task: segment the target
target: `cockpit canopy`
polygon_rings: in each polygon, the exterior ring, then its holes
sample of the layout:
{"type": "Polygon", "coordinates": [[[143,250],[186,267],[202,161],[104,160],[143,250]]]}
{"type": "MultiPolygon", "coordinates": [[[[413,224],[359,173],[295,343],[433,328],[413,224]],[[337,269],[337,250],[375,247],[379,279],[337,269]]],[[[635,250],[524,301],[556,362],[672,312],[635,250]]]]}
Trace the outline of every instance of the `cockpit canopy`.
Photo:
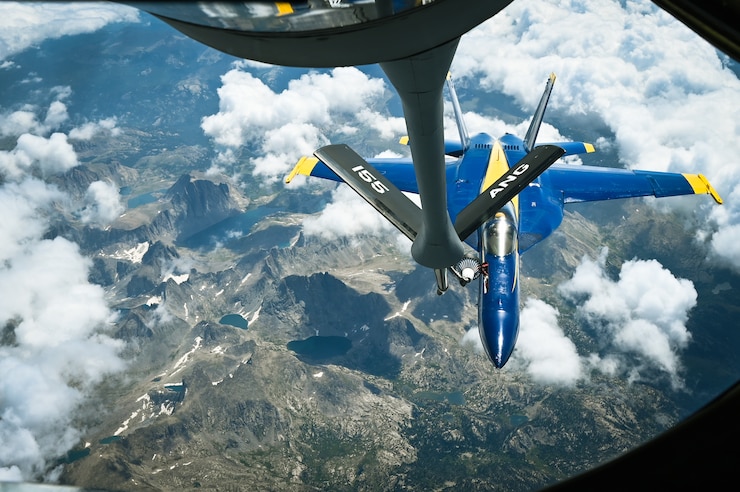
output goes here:
{"type": "Polygon", "coordinates": [[[485,239],[485,246],[487,254],[503,257],[515,252],[518,245],[517,238],[517,230],[515,222],[511,216],[503,211],[499,211],[486,225],[484,229],[485,239]]]}

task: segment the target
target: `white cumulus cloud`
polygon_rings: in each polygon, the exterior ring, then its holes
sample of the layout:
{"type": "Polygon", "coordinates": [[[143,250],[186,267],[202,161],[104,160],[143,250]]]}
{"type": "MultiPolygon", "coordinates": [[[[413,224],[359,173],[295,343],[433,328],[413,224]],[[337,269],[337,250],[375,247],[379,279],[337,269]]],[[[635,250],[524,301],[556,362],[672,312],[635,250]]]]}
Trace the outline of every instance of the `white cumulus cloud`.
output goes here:
{"type": "Polygon", "coordinates": [[[576,303],[579,315],[587,322],[600,342],[604,344],[604,354],[597,354],[600,360],[608,353],[610,364],[620,358],[626,361],[629,355],[630,372],[640,378],[640,367],[659,370],[669,375],[674,385],[680,385],[680,353],[689,343],[691,335],[686,326],[690,310],[697,304],[697,293],[691,280],[677,278],[655,260],[634,260],[623,263],[618,280],[611,280],[604,270],[608,250],[604,248],[599,258],[595,260],[584,258],[571,279],[560,286],[559,291],[564,297],[576,303]]]}
{"type": "Polygon", "coordinates": [[[351,189],[347,186],[341,184],[332,193],[332,202],[328,204],[322,212],[317,215],[306,218],[303,223],[304,232],[309,236],[315,235],[329,240],[366,234],[392,233],[396,231],[395,227],[351,189]]]}
{"type": "MultiPolygon", "coordinates": [[[[576,118],[581,124],[605,129],[618,152],[620,162],[624,167],[662,171],[700,173],[705,174],[723,196],[737,196],[740,185],[740,169],[732,164],[740,151],[740,127],[737,123],[737,114],[740,109],[740,80],[730,68],[731,61],[688,28],[648,0],[629,0],[625,2],[601,0],[574,3],[528,0],[514,2],[496,16],[462,37],[451,69],[460,84],[504,93],[514,98],[526,113],[532,113],[548,73],[555,72],[558,77],[546,117],[558,114],[576,118]]],[[[695,197],[696,213],[708,219],[709,228],[704,233],[714,257],[723,259],[740,268],[740,256],[733,245],[740,243],[740,201],[727,199],[721,208],[705,197],[695,197]]],[[[574,132],[569,139],[580,140],[584,138],[574,132]]]]}
{"type": "MultiPolygon", "coordinates": [[[[46,137],[45,133],[68,119],[66,106],[58,100],[50,105],[43,120],[38,119],[36,108],[27,108],[0,119],[3,131],[13,135],[22,130],[12,150],[0,151],[0,307],[0,470],[1,480],[54,480],[59,471],[49,466],[79,442],[82,432],[75,417],[90,391],[108,375],[123,369],[125,364],[119,356],[123,343],[110,337],[108,333],[115,316],[106,303],[103,288],[88,281],[92,260],[83,256],[75,243],[61,237],[45,238],[52,218],[61,209],[71,213],[72,200],[64,192],[40,179],[69,170],[78,164],[77,154],[64,133],[56,132],[46,137]]],[[[90,184],[81,218],[83,222],[99,224],[112,220],[122,209],[117,189],[110,184],[98,181],[90,184]]],[[[57,96],[67,92],[59,90],[57,96]]]]}
{"type": "Polygon", "coordinates": [[[201,124],[203,130],[220,148],[216,161],[219,168],[238,157],[234,150],[247,146],[254,151],[250,161],[254,168],[253,172],[269,181],[275,181],[283,177],[302,155],[310,154],[319,147],[330,143],[332,136],[352,134],[357,127],[370,127],[386,137],[392,130],[401,128],[402,120],[387,116],[373,108],[382,104],[386,86],[384,80],[370,77],[355,67],[339,67],[325,73],[311,71],[289,82],[287,89],[277,92],[257,77],[242,70],[244,63],[237,66],[222,76],[222,87],[218,88],[219,112],[203,118],[201,124]]]}
{"type": "Polygon", "coordinates": [[[75,140],[81,140],[86,141],[90,140],[97,135],[104,132],[109,132],[113,136],[119,135],[121,130],[116,127],[117,121],[117,117],[110,117],[94,122],[88,122],[78,127],[72,129],[69,133],[69,138],[75,140]]]}
{"type": "Polygon", "coordinates": [[[121,215],[125,209],[118,188],[113,184],[103,181],[95,181],[89,185],[88,190],[86,191],[84,208],[80,211],[80,218],[83,223],[92,225],[105,226],[112,222],[121,215]]]}
{"type": "MultiPolygon", "coordinates": [[[[26,133],[41,136],[45,135],[54,130],[59,128],[68,118],[67,108],[65,104],[59,100],[54,100],[50,105],[43,121],[39,121],[35,108],[29,107],[24,107],[23,109],[4,114],[0,114],[0,136],[17,136],[26,133]]],[[[60,97],[59,93],[56,97],[60,97]]]]}
{"type": "Polygon", "coordinates": [[[73,422],[76,409],[82,404],[88,391],[110,373],[121,370],[125,364],[118,355],[122,345],[105,334],[114,314],[107,308],[102,287],[87,282],[91,261],[80,254],[77,245],[63,238],[43,239],[53,207],[65,198],[61,192],[36,178],[26,177],[18,181],[7,182],[0,186],[0,206],[4,212],[0,225],[0,327],[5,343],[0,346],[0,433],[0,476],[10,479],[34,480],[54,475],[46,464],[65,453],[78,442],[82,431],[73,422]]]}
{"type": "Polygon", "coordinates": [[[19,179],[34,168],[40,170],[43,175],[62,173],[78,165],[77,155],[72,146],[67,140],[67,136],[62,133],[55,133],[47,138],[26,133],[20,136],[17,140],[15,149],[8,151],[0,151],[0,173],[4,175],[9,179],[19,179]]]}
{"type": "Polygon", "coordinates": [[[92,32],[114,22],[137,22],[139,18],[138,9],[110,2],[0,2],[0,60],[3,60],[32,46],[37,45],[47,39],[55,39],[64,36],[92,32]]]}
{"type": "Polygon", "coordinates": [[[559,313],[555,308],[538,299],[528,299],[521,313],[521,327],[515,350],[516,362],[525,366],[525,371],[536,381],[543,384],[566,386],[574,386],[583,376],[582,363],[574,344],[564,333],[558,324],[557,318],[559,313]]]}

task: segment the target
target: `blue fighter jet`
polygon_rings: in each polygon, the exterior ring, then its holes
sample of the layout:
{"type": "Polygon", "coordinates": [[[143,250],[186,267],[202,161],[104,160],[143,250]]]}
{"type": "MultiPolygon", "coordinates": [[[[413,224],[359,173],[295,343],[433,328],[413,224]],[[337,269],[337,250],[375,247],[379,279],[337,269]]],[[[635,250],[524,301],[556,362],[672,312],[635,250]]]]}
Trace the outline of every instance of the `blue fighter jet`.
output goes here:
{"type": "MultiPolygon", "coordinates": [[[[718,204],[723,201],[704,175],[643,171],[555,163],[560,157],[594,152],[594,146],[584,142],[563,142],[536,144],[536,139],[555,80],[555,75],[551,73],[524,140],[508,133],[498,139],[483,133],[469,136],[452,81],[448,74],[447,84],[458,127],[459,139],[445,140],[443,152],[449,157],[445,167],[446,201],[449,215],[459,239],[471,248],[454,264],[446,268],[435,268],[438,295],[448,289],[448,271],[464,286],[476,280],[479,287],[478,326],[483,347],[495,367],[502,368],[511,356],[518,336],[520,315],[519,270],[521,255],[551,234],[562,222],[565,204],[644,196],[662,197],[693,194],[710,194],[718,204]]],[[[425,227],[421,209],[403,193],[419,193],[412,158],[385,158],[363,159],[346,145],[329,145],[316,151],[313,157],[303,157],[286,179],[288,183],[298,174],[345,182],[412,241],[416,240],[425,227]]]]}

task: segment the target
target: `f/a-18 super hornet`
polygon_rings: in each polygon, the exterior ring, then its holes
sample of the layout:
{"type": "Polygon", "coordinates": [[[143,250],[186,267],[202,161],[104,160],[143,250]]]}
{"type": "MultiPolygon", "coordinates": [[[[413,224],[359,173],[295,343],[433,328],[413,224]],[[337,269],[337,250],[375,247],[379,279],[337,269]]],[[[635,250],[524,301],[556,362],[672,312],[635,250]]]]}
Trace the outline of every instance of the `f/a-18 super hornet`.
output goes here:
{"type": "MultiPolygon", "coordinates": [[[[520,281],[520,256],[551,234],[563,220],[564,206],[569,203],[646,196],[662,197],[692,194],[709,194],[720,204],[721,199],[704,175],[631,170],[557,163],[560,157],[594,152],[593,145],[583,142],[535,143],[555,79],[551,74],[524,139],[508,133],[497,139],[483,133],[469,136],[450,76],[447,80],[460,138],[444,141],[444,154],[449,157],[444,169],[446,189],[439,201],[445,203],[457,237],[466,244],[466,252],[447,268],[436,268],[437,292],[441,294],[448,289],[448,272],[464,286],[476,280],[478,287],[479,334],[488,357],[497,368],[503,367],[513,352],[519,329],[520,281]]],[[[422,209],[427,205],[422,196],[422,208],[403,193],[420,193],[411,158],[386,158],[364,159],[346,145],[329,145],[316,151],[313,157],[303,157],[286,180],[290,182],[298,173],[346,183],[411,240],[416,241],[425,227],[422,209]]]]}

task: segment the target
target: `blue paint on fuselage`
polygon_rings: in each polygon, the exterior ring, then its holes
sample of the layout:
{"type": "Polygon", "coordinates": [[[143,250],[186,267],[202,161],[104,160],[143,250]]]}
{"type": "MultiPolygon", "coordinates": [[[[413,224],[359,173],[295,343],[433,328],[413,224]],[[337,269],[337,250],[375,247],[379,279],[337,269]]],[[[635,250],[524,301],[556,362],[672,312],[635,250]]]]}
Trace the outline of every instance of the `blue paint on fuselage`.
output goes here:
{"type": "MultiPolygon", "coordinates": [[[[485,230],[492,222],[488,222],[465,241],[480,252],[481,260],[488,265],[488,278],[480,277],[479,300],[479,331],[484,348],[492,363],[498,368],[503,367],[511,355],[518,337],[519,325],[519,255],[548,236],[560,225],[563,217],[563,199],[552,192],[548,184],[549,179],[546,171],[519,194],[518,210],[514,212],[512,203],[508,215],[516,232],[516,250],[504,255],[491,254],[480,240],[485,230]],[[487,288],[482,284],[487,281],[487,288]]],[[[453,222],[462,209],[480,194],[496,140],[486,134],[477,134],[471,138],[470,146],[461,159],[448,165],[448,205],[453,222]]],[[[517,164],[527,153],[522,139],[507,133],[499,140],[509,167],[517,164]]]]}
{"type": "MultiPolygon", "coordinates": [[[[483,346],[489,358],[497,368],[503,367],[511,355],[518,337],[519,325],[519,307],[518,254],[512,253],[505,256],[485,255],[489,271],[489,283],[487,291],[482,284],[479,291],[479,332],[483,346]]],[[[485,281],[481,276],[481,283],[485,281]]]]}

